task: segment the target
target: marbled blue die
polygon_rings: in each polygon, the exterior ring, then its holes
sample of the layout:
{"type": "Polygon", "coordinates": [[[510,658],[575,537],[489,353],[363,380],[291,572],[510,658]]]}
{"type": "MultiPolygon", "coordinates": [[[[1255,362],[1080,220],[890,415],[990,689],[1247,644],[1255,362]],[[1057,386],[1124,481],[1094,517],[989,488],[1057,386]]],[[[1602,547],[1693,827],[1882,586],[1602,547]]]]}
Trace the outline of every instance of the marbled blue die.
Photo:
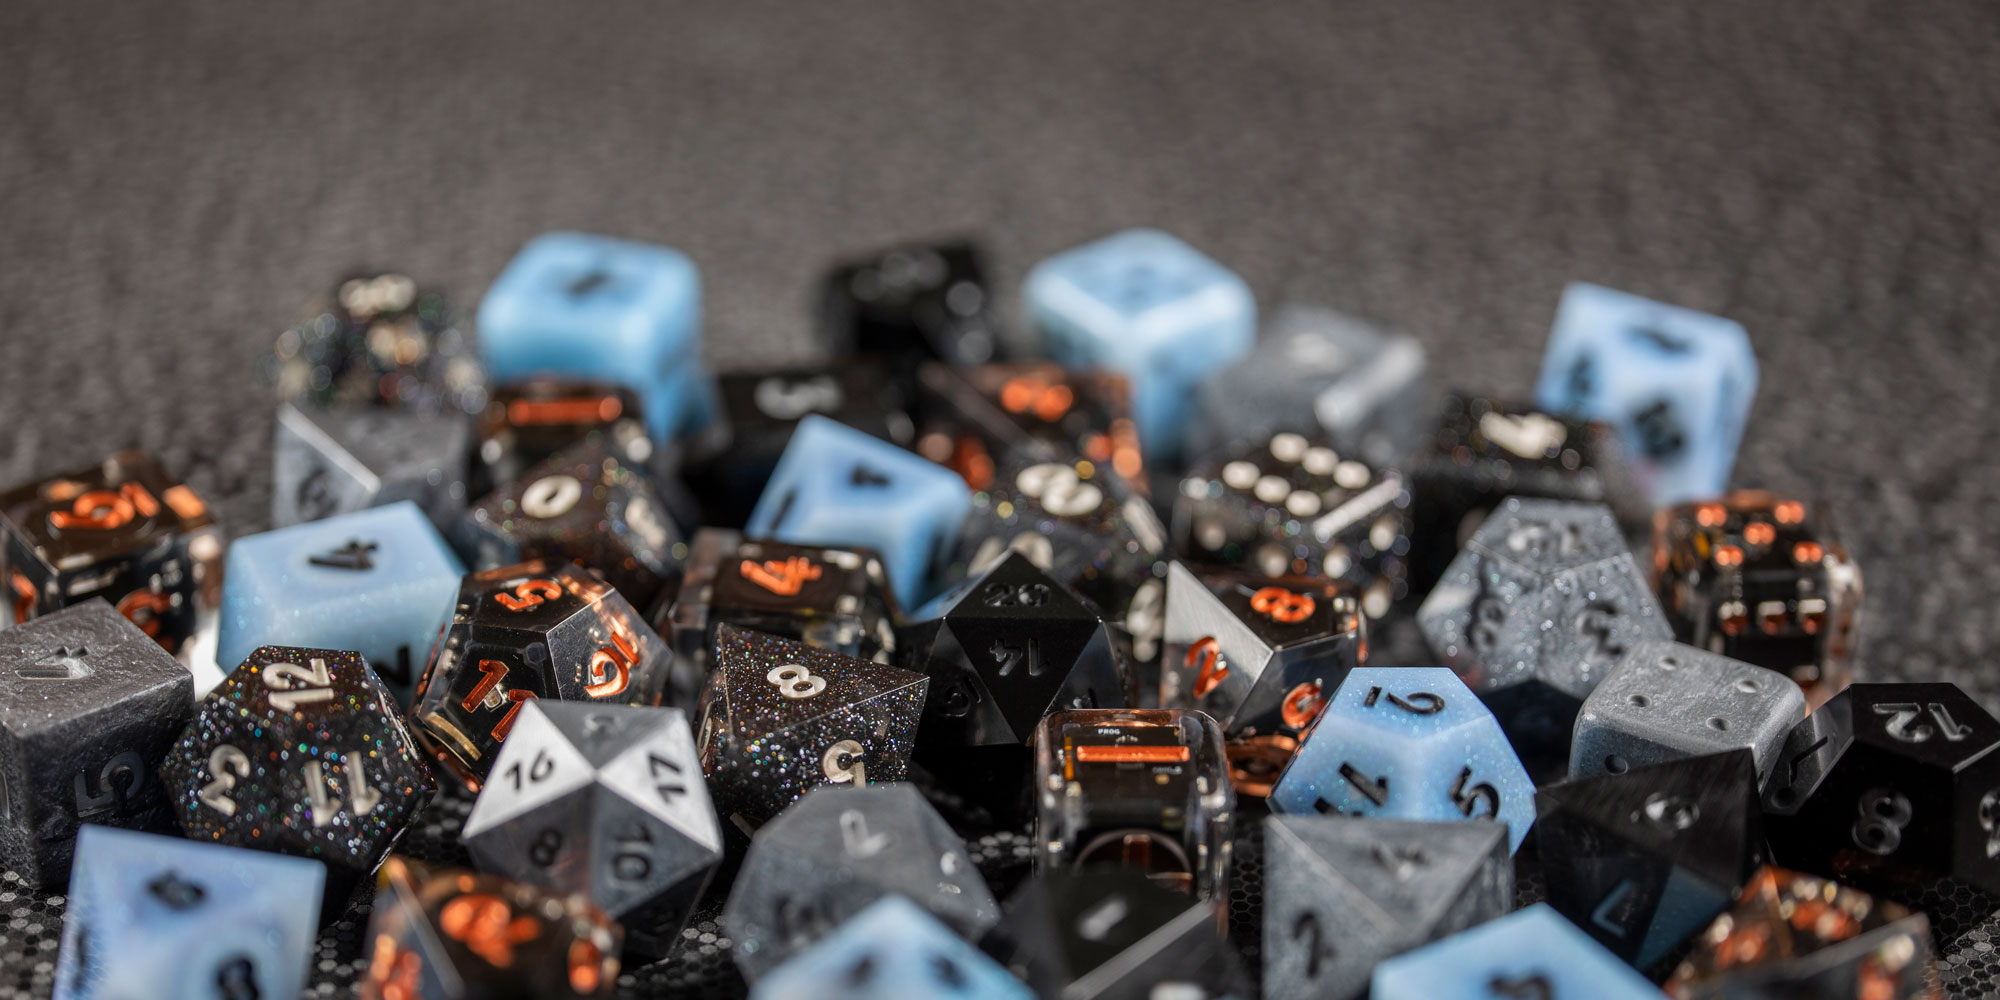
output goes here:
{"type": "Polygon", "coordinates": [[[401,702],[407,705],[414,681],[453,610],[464,568],[418,507],[407,500],[386,506],[366,509],[238,539],[229,549],[220,619],[218,662],[231,669],[261,645],[279,645],[359,651],[401,702]]]}
{"type": "Polygon", "coordinates": [[[294,997],[304,989],[314,946],[326,868],[318,861],[86,824],[79,833],[55,978],[54,1000],[132,1000],[155,997],[294,997]]]}
{"type": "Polygon", "coordinates": [[[904,607],[915,607],[930,591],[930,573],[947,555],[972,504],[964,480],[945,468],[863,432],[816,414],[801,419],[749,518],[745,534],[793,543],[868,547],[881,554],[896,596],[904,607]]]}
{"type": "Polygon", "coordinates": [[[1375,667],[1352,670],[1303,738],[1303,742],[1279,776],[1267,801],[1275,811],[1287,813],[1332,813],[1422,820],[1497,819],[1508,826],[1510,852],[1519,848],[1535,818],[1534,785],[1494,717],[1449,668],[1375,667]]]}
{"type": "Polygon", "coordinates": [[[957,1000],[1032,1000],[1033,994],[992,959],[957,936],[928,912],[901,896],[891,894],[867,907],[822,939],[757,980],[749,996],[756,1000],[927,1000],[948,996],[957,1000]]]}
{"type": "Polygon", "coordinates": [[[1177,238],[1158,230],[1130,229],[1057,254],[1038,262],[1027,276],[1023,291],[1026,316],[1044,333],[1051,356],[1071,369],[1105,368],[1129,378],[1134,419],[1147,456],[1171,459],[1181,451],[1196,385],[1249,354],[1254,345],[1256,312],[1253,295],[1243,279],[1177,238]]]}
{"type": "Polygon", "coordinates": [[[1537,404],[1546,409],[1605,421],[1618,429],[1638,485],[1656,507],[1720,495],[1726,488],[1758,382],[1758,365],[1745,329],[1735,321],[1653,301],[1600,286],[1573,282],[1565,291],[1547,347],[1536,391],[1537,404]]]}
{"type": "Polygon", "coordinates": [[[1381,1000],[1632,1000],[1661,997],[1661,991],[1543,902],[1380,963],[1373,973],[1371,998],[1381,1000]]]}

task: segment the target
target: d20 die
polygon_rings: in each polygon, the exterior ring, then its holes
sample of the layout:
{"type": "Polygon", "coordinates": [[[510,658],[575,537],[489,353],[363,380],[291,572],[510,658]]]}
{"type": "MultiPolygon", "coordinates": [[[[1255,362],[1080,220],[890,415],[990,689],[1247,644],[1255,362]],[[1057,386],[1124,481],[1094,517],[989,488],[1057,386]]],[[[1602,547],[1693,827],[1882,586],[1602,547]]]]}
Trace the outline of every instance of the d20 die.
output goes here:
{"type": "Polygon", "coordinates": [[[1330,813],[1426,820],[1488,820],[1507,825],[1510,852],[1518,849],[1534,819],[1533,784],[1495,720],[1450,669],[1365,667],[1350,672],[1279,776],[1268,799],[1272,810],[1283,813],[1330,813]]]}
{"type": "Polygon", "coordinates": [[[1151,997],[1185,997],[1191,1000],[1248,995],[1247,984],[1233,949],[1224,935],[1225,905],[1221,900],[1192,898],[1162,886],[1138,872],[1116,869],[1092,869],[1088,871],[1057,871],[1038,875],[1009,897],[1001,924],[993,931],[987,948],[1041,996],[1078,1000],[1144,1000],[1151,997]]]}
{"type": "Polygon", "coordinates": [[[1901,888],[1949,875],[1991,891],[2000,891],[2000,728],[2000,722],[1956,686],[1948,683],[1855,684],[1798,724],[1787,739],[1764,795],[1774,859],[1787,867],[1829,875],[1862,888],[1901,888]]]}
{"type": "Polygon", "coordinates": [[[970,860],[962,841],[912,786],[893,786],[815,789],[758,831],[721,917],[735,941],[735,961],[748,979],[756,980],[880,898],[901,893],[964,936],[976,937],[999,919],[999,906],[970,860]]]}
{"type": "Polygon", "coordinates": [[[1507,913],[1513,904],[1513,867],[1502,828],[1492,825],[1449,824],[1323,816],[1273,816],[1265,821],[1266,870],[1278,876],[1267,879],[1265,890],[1263,995],[1270,1000],[1317,998],[1344,1000],[1366,993],[1371,968],[1383,959],[1507,913]]]}
{"type": "Polygon", "coordinates": [[[290,997],[305,989],[326,869],[308,860],[90,825],[77,834],[77,865],[71,879],[55,978],[55,996],[67,1000],[133,997],[290,997]]]}
{"type": "Polygon", "coordinates": [[[1718,754],[1682,759],[1614,775],[1583,779],[1545,787],[1537,791],[1536,841],[1548,884],[1548,903],[1620,957],[1642,969],[1652,966],[1729,904],[1761,862],[1764,834],[1753,760],[1748,750],[1737,749],[1718,754]]]}
{"type": "Polygon", "coordinates": [[[837,353],[879,355],[904,361],[925,357],[941,359],[955,366],[980,365],[993,359],[1004,347],[990,312],[991,296],[980,249],[969,241],[956,240],[936,244],[895,247],[839,265],[824,279],[819,320],[823,334],[837,353]]]}
{"type": "Polygon", "coordinates": [[[1151,458],[1172,459],[1180,453],[1187,421],[1187,401],[1195,386],[1215,371],[1249,354],[1255,338],[1256,307],[1249,286],[1238,276],[1175,237],[1156,230],[1134,228],[1044,259],[1030,270],[1023,288],[1024,312],[1043,333],[1051,356],[1070,369],[1105,368],[1131,379],[1134,417],[1142,445],[1151,458]]]}
{"type": "Polygon", "coordinates": [[[1352,589],[1321,578],[1265,578],[1243,573],[1214,570],[1199,577],[1178,561],[1169,569],[1161,703],[1172,708],[1198,708],[1216,720],[1231,740],[1270,735],[1295,736],[1306,728],[1349,672],[1359,666],[1366,644],[1364,618],[1352,589]]]}
{"type": "Polygon", "coordinates": [[[1597,1000],[1642,1000],[1658,995],[1658,989],[1545,904],[1537,904],[1381,963],[1373,972],[1372,1000],[1562,1000],[1573,997],[1597,1000]]]}
{"type": "Polygon", "coordinates": [[[1148,487],[1135,423],[1131,420],[1129,382],[1124,376],[1097,370],[1070,372],[1053,363],[1034,362],[956,369],[932,362],[918,369],[923,427],[913,450],[959,473],[976,492],[993,487],[999,466],[1018,467],[1050,462],[1073,463],[1080,459],[1091,462],[1100,481],[1117,481],[1129,491],[1144,495],[1148,487]]]}
{"type": "Polygon", "coordinates": [[[537,698],[619,705],[651,706],[660,704],[669,679],[671,652],[629,603],[601,579],[570,566],[533,562],[470,574],[462,580],[454,613],[419,683],[412,705],[411,719],[426,747],[472,790],[477,790],[491,769],[493,758],[526,701],[537,698]]]}
{"type": "Polygon", "coordinates": [[[1729,912],[1717,917],[1699,937],[1693,951],[1665,983],[1666,992],[1677,1000],[1731,1000],[1738,997],[1768,997],[1777,1000],[1935,1000],[1939,996],[1930,925],[1926,915],[1822,879],[1768,866],[1760,870],[1729,912]]]}
{"type": "Polygon", "coordinates": [[[1632,767],[1746,747],[1753,753],[1760,782],[1769,782],[1790,730],[1806,716],[1806,702],[1800,689],[1787,678],[1767,670],[1670,641],[1648,640],[1633,644],[1614,669],[1585,701],[1576,721],[1570,759],[1571,777],[1621,772],[1632,767]]]}
{"type": "Polygon", "coordinates": [[[193,712],[191,673],[104,602],[96,599],[0,632],[0,862],[37,887],[60,886],[70,871],[71,851],[80,823],[144,829],[171,829],[170,791],[155,769],[193,712]]]}
{"type": "Polygon", "coordinates": [[[239,663],[257,646],[282,643],[358,651],[390,687],[398,705],[408,704],[416,673],[450,617],[464,567],[413,503],[402,502],[242,538],[229,548],[217,653],[219,662],[239,663]]]}
{"type": "Polygon", "coordinates": [[[758,980],[750,995],[753,1000],[930,1000],[940,997],[955,997],[967,1000],[1032,1000],[1033,994],[1007,971],[918,906],[899,896],[887,895],[874,902],[826,936],[758,980]]]}
{"type": "Polygon", "coordinates": [[[579,442],[597,446],[631,467],[645,468],[656,451],[647,431],[637,394],[611,383],[552,378],[537,378],[494,390],[479,420],[478,455],[482,482],[490,486],[514,485],[526,471],[579,442]]]}
{"type": "Polygon", "coordinates": [[[701,762],[720,811],[757,823],[769,819],[810,790],[824,784],[863,785],[904,781],[930,680],[923,675],[723,624],[716,627],[713,649],[715,668],[704,694],[697,728],[701,762]]]}
{"type": "Polygon", "coordinates": [[[707,525],[740,527],[765,488],[801,418],[817,413],[900,447],[910,447],[916,435],[907,386],[879,361],[865,360],[721,374],[718,381],[724,420],[728,429],[728,445],[688,470],[689,482],[702,499],[707,525]]]}
{"type": "Polygon", "coordinates": [[[395,856],[382,865],[366,939],[371,943],[360,995],[366,1000],[557,1000],[613,995],[618,977],[621,930],[617,924],[581,896],[555,893],[520,882],[454,869],[433,870],[395,856]]]}
{"type": "Polygon", "coordinates": [[[1619,429],[1642,490],[1656,506],[1714,496],[1726,487],[1758,381],[1758,364],[1744,328],[1735,321],[1653,301],[1611,289],[1579,282],[1567,286],[1552,330],[1536,391],[1537,403],[1550,410],[1602,420],[1619,429]]]}
{"type": "Polygon", "coordinates": [[[899,601],[910,607],[930,592],[932,570],[943,563],[970,506],[965,483],[948,470],[861,432],[813,414],[800,422],[747,523],[747,534],[801,544],[867,547],[881,554],[899,601]]]}
{"type": "Polygon", "coordinates": [[[664,956],[722,855],[722,837],[684,713],[676,710],[536,701],[526,704],[495,762],[495,776],[480,792],[461,835],[478,867],[545,887],[583,895],[628,926],[627,948],[644,955],[664,956]]]}
{"type": "Polygon", "coordinates": [[[472,441],[471,419],[461,412],[432,413],[355,405],[333,409],[303,408],[287,403],[279,408],[274,431],[271,524],[284,527],[407,500],[416,504],[441,531],[453,526],[471,498],[468,487],[472,441]]]}
{"type": "Polygon", "coordinates": [[[365,406],[421,412],[476,412],[484,402],[484,383],[470,340],[450,302],[438,291],[421,289],[413,278],[393,271],[351,275],[305,308],[301,321],[280,335],[265,362],[265,375],[273,382],[280,400],[302,406],[365,406]]]}

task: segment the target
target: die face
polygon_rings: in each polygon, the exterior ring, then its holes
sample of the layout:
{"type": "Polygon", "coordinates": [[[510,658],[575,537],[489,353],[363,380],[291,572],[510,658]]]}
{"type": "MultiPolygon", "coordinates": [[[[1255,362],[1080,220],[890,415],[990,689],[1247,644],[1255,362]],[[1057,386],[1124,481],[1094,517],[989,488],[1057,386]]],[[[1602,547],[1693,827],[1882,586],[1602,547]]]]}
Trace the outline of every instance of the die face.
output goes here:
{"type": "Polygon", "coordinates": [[[538,378],[494,390],[479,420],[477,453],[484,483],[505,485],[519,480],[527,470],[580,442],[597,445],[627,465],[642,469],[655,453],[646,429],[643,409],[637,393],[612,383],[553,378],[538,378]]]}
{"type": "Polygon", "coordinates": [[[1606,1000],[1637,1000],[1658,995],[1658,989],[1544,904],[1535,905],[1386,961],[1375,968],[1370,996],[1378,1000],[1447,1000],[1526,997],[1591,997],[1606,1000]]]}
{"type": "Polygon", "coordinates": [[[1210,572],[1200,578],[1178,561],[1169,569],[1161,699],[1169,707],[1200,709],[1218,721],[1232,740],[1275,733],[1294,737],[1308,725],[1349,671],[1358,666],[1366,641],[1360,604],[1352,590],[1320,578],[1262,578],[1245,573],[1210,572]]]}
{"type": "Polygon", "coordinates": [[[416,503],[440,530],[453,525],[471,497],[468,489],[472,434],[470,418],[455,411],[436,413],[356,405],[324,410],[287,404],[279,407],[274,434],[271,521],[279,528],[406,500],[416,503]]]}
{"type": "Polygon", "coordinates": [[[981,1000],[1030,1000],[1034,995],[991,959],[961,939],[919,907],[897,896],[886,896],[872,904],[827,936],[758,980],[751,996],[759,1000],[864,1000],[924,1000],[944,996],[981,1000]]]}
{"type": "Polygon", "coordinates": [[[1571,777],[1620,772],[1626,768],[1742,747],[1753,752],[1761,780],[1770,778],[1788,734],[1807,711],[1803,693],[1788,679],[1767,670],[1677,643],[1651,640],[1633,645],[1619,663],[1582,704],[1571,749],[1571,777]]]}
{"type": "Polygon", "coordinates": [[[688,471],[689,480],[704,502],[705,524],[739,528],[765,487],[801,418],[816,413],[900,447],[910,447],[916,436],[907,387],[886,365],[872,359],[806,367],[787,367],[722,374],[718,381],[723,418],[728,427],[728,446],[688,471]]]}
{"type": "Polygon", "coordinates": [[[964,240],[893,248],[839,266],[824,280],[820,321],[826,336],[843,352],[904,358],[930,357],[958,366],[981,365],[996,358],[1004,345],[990,313],[991,294],[979,248],[964,240]]]}
{"type": "Polygon", "coordinates": [[[485,386],[470,340],[450,303],[439,291],[422,289],[410,276],[392,271],[349,276],[304,309],[301,321],[280,335],[264,365],[281,401],[312,407],[363,406],[419,412],[476,412],[484,403],[485,386]]]}
{"type": "Polygon", "coordinates": [[[1936,977],[1929,922],[1924,915],[1819,878],[1767,866],[1759,871],[1728,913],[1717,918],[1697,939],[1695,947],[1664,985],[1676,1000],[1714,1000],[1745,995],[1852,1000],[1875,996],[1891,1000],[1930,1000],[1938,995],[1932,985],[1936,977]]]}
{"type": "Polygon", "coordinates": [[[1040,996],[1095,998],[1140,998],[1160,989],[1173,996],[1214,997],[1237,995],[1246,988],[1233,952],[1221,932],[1222,916],[1217,901],[1191,898],[1160,886],[1142,874],[1120,869],[1094,869],[1082,872],[1058,871],[1037,876],[1008,899],[1005,918],[992,937],[992,945],[1012,973],[1029,983],[1040,996]]]}
{"type": "Polygon", "coordinates": [[[1002,465],[1016,468],[1051,462],[1090,461],[1101,481],[1116,481],[1128,491],[1144,495],[1148,487],[1136,427],[1132,420],[1129,381],[1122,375],[1100,371],[1071,372],[1051,363],[1018,363],[959,369],[931,363],[919,369],[923,427],[914,451],[959,473],[974,491],[984,491],[1005,480],[994,478],[1002,465]]]}

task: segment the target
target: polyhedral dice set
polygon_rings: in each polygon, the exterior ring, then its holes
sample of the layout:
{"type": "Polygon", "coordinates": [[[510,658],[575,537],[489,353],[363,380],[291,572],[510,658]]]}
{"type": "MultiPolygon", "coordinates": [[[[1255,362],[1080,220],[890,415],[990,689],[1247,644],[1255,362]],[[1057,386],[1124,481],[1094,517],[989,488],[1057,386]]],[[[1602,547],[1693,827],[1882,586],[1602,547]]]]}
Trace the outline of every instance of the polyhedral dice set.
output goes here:
{"type": "Polygon", "coordinates": [[[669,247],[565,231],[531,240],[469,314],[397,272],[347,278],[279,338],[264,368],[275,391],[271,528],[227,546],[206,502],[143,452],[74,457],[73,469],[0,491],[0,864],[34,892],[67,892],[67,917],[42,981],[56,997],[251,1000],[356,987],[375,1000],[606,996],[1196,998],[1937,998],[1939,938],[1917,901],[2000,889],[2000,721],[1955,685],[1878,680],[1856,646],[1862,576],[1818,500],[1732,486],[1758,370],[1748,333],[1732,321],[1580,283],[1564,292],[1537,385],[1436,392],[1420,339],[1315,305],[1260,309],[1244,279],[1168,233],[1135,229],[1051,255],[1026,273],[1019,331],[1001,323],[985,251],[963,239],[862,253],[828,269],[812,313],[828,362],[712,373],[704,360],[697,263],[669,247]]]}

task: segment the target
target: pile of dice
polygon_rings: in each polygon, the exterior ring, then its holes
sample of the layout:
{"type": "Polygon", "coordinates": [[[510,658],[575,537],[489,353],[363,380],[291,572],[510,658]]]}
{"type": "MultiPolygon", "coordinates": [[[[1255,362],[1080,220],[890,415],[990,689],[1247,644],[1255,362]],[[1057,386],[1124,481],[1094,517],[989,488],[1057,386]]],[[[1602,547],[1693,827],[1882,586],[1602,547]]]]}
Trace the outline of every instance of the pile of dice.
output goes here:
{"type": "Polygon", "coordinates": [[[396,273],[355,276],[279,337],[267,367],[277,397],[271,530],[226,545],[205,501],[140,452],[0,493],[1,571],[13,624],[0,634],[0,861],[31,886],[68,893],[55,996],[250,999],[299,995],[315,967],[317,927],[358,907],[371,915],[355,963],[367,998],[591,997],[634,988],[630,970],[686,954],[696,914],[718,915],[736,968],[756,998],[1645,997],[1916,998],[1940,992],[1927,916],[1890,899],[1943,878],[2000,891],[2000,722],[1951,684],[1852,683],[1860,577],[1816,503],[1727,486],[1758,376],[1747,334],[1737,323],[1587,285],[1565,292],[1531,403],[1431,391],[1417,341],[1324,309],[1290,307],[1262,325],[1244,281],[1171,235],[1131,230],[1042,260],[1024,282],[1027,337],[997,322],[979,250],[967,242],[896,248],[833,269],[817,317],[831,363],[711,376],[701,360],[698,271],[673,249],[569,232],[535,238],[499,276],[465,325],[441,296],[396,273]],[[405,831],[454,802],[456,865],[396,853],[405,831]],[[1023,832],[1011,877],[976,863],[965,838],[1023,832]],[[1381,665],[1398,642],[1438,665],[1381,665]],[[1249,947],[1231,895],[1257,899],[1249,947]],[[1245,886],[1239,852],[1255,849],[1264,875],[1245,886]]]}

